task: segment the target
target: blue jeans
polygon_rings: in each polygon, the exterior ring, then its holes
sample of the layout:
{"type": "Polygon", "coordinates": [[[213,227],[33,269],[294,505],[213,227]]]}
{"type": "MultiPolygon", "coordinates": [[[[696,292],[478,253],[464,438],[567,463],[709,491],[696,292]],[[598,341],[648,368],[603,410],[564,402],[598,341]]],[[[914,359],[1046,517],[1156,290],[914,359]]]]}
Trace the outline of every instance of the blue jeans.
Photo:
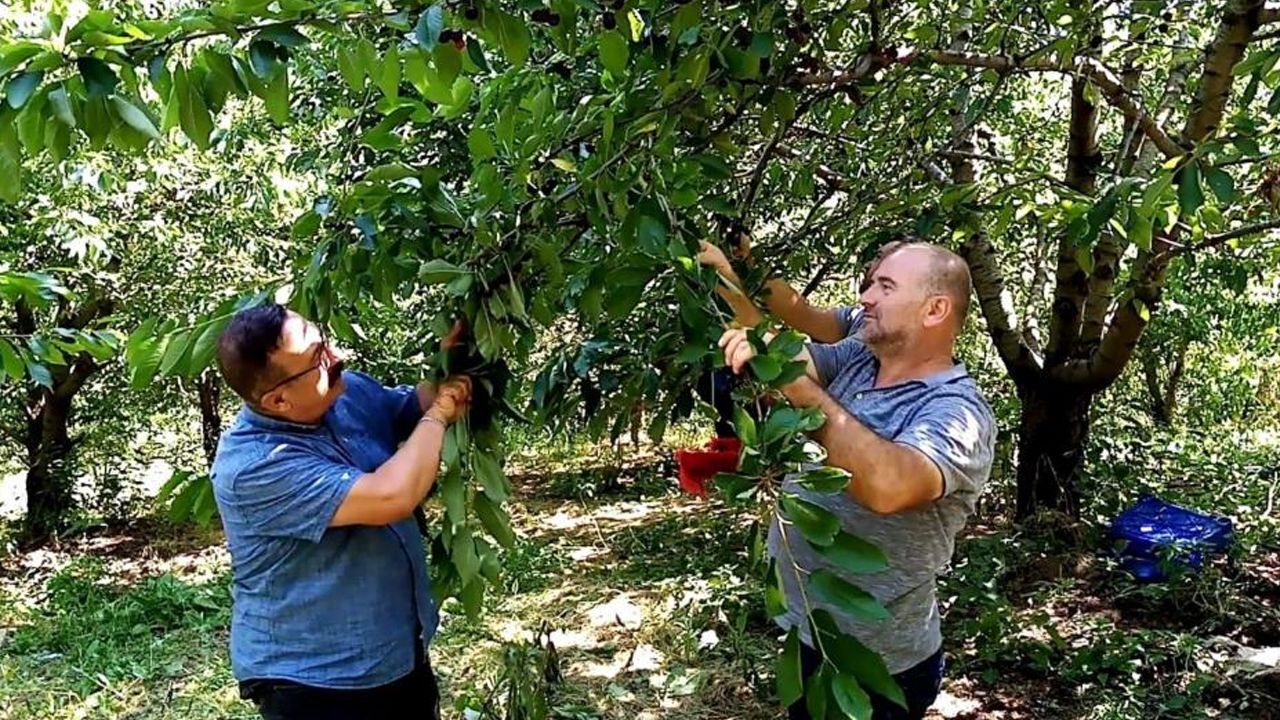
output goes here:
{"type": "MultiPolygon", "coordinates": [[[[884,697],[868,691],[873,708],[872,720],[921,720],[939,693],[945,665],[943,650],[940,648],[936,653],[913,667],[893,676],[903,692],[908,705],[906,710],[884,697]]],[[[805,681],[821,666],[822,658],[819,652],[801,643],[801,670],[805,681]]],[[[803,697],[788,708],[789,720],[811,720],[803,697]]]]}

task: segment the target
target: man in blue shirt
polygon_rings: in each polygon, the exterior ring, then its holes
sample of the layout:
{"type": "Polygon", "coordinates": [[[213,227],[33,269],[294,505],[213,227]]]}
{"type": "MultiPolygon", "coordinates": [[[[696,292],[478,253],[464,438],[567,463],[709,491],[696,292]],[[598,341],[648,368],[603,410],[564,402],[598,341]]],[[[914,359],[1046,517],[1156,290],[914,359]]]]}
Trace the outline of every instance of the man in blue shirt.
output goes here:
{"type": "Polygon", "coordinates": [[[439,717],[438,693],[427,650],[438,623],[421,534],[413,515],[437,479],[446,427],[466,412],[471,390],[469,378],[389,388],[361,373],[343,370],[343,359],[318,326],[280,305],[272,304],[239,311],[219,338],[217,358],[223,376],[245,405],[221,438],[211,475],[232,564],[231,663],[243,697],[255,701],[263,718],[324,720],[393,717],[392,706],[406,703],[415,717],[439,717]]]}

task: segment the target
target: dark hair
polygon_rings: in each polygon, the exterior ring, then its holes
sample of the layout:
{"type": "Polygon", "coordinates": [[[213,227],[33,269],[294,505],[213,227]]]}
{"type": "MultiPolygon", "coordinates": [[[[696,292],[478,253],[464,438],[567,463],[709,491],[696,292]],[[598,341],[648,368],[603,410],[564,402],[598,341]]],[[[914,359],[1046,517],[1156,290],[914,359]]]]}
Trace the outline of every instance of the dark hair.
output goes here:
{"type": "Polygon", "coordinates": [[[223,376],[230,387],[242,398],[251,402],[256,402],[256,391],[270,368],[270,355],[278,347],[287,312],[285,306],[272,303],[242,310],[234,316],[219,338],[217,353],[217,360],[223,376]]]}

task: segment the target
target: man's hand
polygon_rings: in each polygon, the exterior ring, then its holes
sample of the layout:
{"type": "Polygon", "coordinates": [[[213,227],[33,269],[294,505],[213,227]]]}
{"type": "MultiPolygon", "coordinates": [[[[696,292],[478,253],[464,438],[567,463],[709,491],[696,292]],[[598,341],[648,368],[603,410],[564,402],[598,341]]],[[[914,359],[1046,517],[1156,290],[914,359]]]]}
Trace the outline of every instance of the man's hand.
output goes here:
{"type": "Polygon", "coordinates": [[[462,337],[466,330],[466,325],[464,321],[460,319],[456,320],[449,333],[442,339],[441,346],[445,351],[452,349],[460,343],[462,337]]]}
{"type": "Polygon", "coordinates": [[[703,239],[700,243],[700,250],[696,258],[699,263],[713,268],[722,274],[728,276],[733,273],[731,264],[724,252],[717,246],[703,239]]]}
{"type": "MultiPolygon", "coordinates": [[[[723,333],[718,343],[719,347],[723,349],[726,362],[735,374],[741,374],[743,369],[752,358],[757,354],[748,337],[747,331],[743,329],[729,329],[723,333]]],[[[771,335],[767,334],[765,338],[767,343],[771,335]]]]}
{"type": "Polygon", "coordinates": [[[459,375],[449,377],[440,384],[433,403],[427,414],[447,425],[454,423],[464,415],[467,410],[471,396],[471,380],[468,376],[459,375]]]}

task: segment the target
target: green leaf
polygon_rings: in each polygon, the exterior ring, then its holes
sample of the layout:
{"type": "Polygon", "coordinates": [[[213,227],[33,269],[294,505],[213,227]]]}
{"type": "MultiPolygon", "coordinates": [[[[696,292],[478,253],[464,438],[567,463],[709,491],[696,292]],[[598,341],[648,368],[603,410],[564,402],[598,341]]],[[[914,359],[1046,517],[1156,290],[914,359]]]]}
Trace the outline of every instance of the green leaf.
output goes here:
{"type": "Polygon", "coordinates": [[[170,478],[161,486],[154,498],[154,502],[158,505],[162,505],[173,493],[178,488],[191,476],[187,470],[175,469],[171,474],[170,478]]]}
{"type": "Polygon", "coordinates": [[[755,491],[759,483],[759,478],[736,473],[718,472],[712,479],[714,486],[728,498],[732,501],[746,500],[755,496],[755,491]]]}
{"type": "Polygon", "coordinates": [[[157,128],[148,116],[140,109],[121,96],[115,95],[112,100],[115,109],[120,118],[131,127],[153,140],[159,140],[161,136],[157,128]]]}
{"type": "Polygon", "coordinates": [[[31,358],[25,358],[25,361],[28,373],[33,380],[47,388],[52,389],[52,375],[46,366],[37,362],[31,358]]]}
{"type": "Polygon", "coordinates": [[[5,88],[5,99],[9,106],[15,109],[21,109],[39,86],[45,74],[40,71],[29,71],[17,76],[9,81],[5,88]]]}
{"type": "Polygon", "coordinates": [[[788,493],[782,495],[781,502],[787,517],[810,543],[817,546],[831,545],[840,529],[839,522],[836,516],[826,509],[788,493]]]}
{"type": "Polygon", "coordinates": [[[618,76],[625,74],[629,56],[629,47],[627,42],[618,31],[608,31],[599,36],[599,53],[602,64],[611,75],[618,76]]]}
{"type": "Polygon", "coordinates": [[[264,103],[269,116],[277,125],[284,125],[288,123],[290,114],[289,91],[289,76],[288,67],[284,66],[267,84],[264,103]]]}
{"type": "Polygon", "coordinates": [[[776,559],[771,559],[769,563],[768,581],[765,588],[765,602],[767,615],[771,618],[776,618],[786,613],[788,609],[782,581],[776,559]]]}
{"type": "Polygon", "coordinates": [[[478,164],[486,160],[496,156],[496,149],[492,140],[487,132],[483,129],[477,126],[472,128],[468,136],[467,143],[473,162],[478,164]]]}
{"type": "Polygon", "coordinates": [[[746,446],[751,446],[756,444],[757,434],[755,422],[742,406],[737,406],[735,410],[734,426],[737,434],[741,441],[746,446]]]}
{"type": "Polygon", "coordinates": [[[1150,251],[1152,246],[1153,226],[1151,218],[1138,208],[1132,208],[1130,214],[1130,221],[1127,231],[1127,237],[1134,246],[1145,251],[1150,251]]]}
{"type": "Polygon", "coordinates": [[[365,83],[365,73],[359,64],[356,52],[345,47],[338,49],[337,58],[339,70],[344,80],[353,92],[358,93],[363,91],[365,83]]]}
{"type": "Polygon", "coordinates": [[[782,372],[782,368],[781,364],[775,357],[768,355],[758,355],[750,359],[749,364],[756,378],[762,382],[766,383],[770,383],[776,379],[782,372]]]}
{"type": "Polygon", "coordinates": [[[509,549],[514,547],[516,538],[511,528],[509,518],[505,512],[484,493],[477,493],[473,501],[473,507],[485,530],[503,547],[509,549]]]}
{"type": "Polygon", "coordinates": [[[419,46],[428,51],[434,49],[438,43],[444,23],[444,15],[443,8],[438,4],[430,7],[422,13],[415,28],[415,36],[419,46]]]}
{"type": "Polygon", "coordinates": [[[169,375],[182,359],[188,350],[191,330],[184,330],[169,336],[159,370],[162,375],[169,375]]]}
{"type": "Polygon", "coordinates": [[[836,673],[832,679],[831,688],[837,705],[845,715],[853,720],[871,720],[872,707],[869,696],[851,675],[843,673],[836,673]]]}
{"type": "Polygon", "coordinates": [[[55,117],[65,125],[74,128],[76,125],[76,120],[72,111],[67,93],[63,86],[59,86],[49,93],[48,98],[54,112],[55,117]]]}
{"type": "Polygon", "coordinates": [[[141,343],[133,359],[130,363],[132,370],[130,385],[132,389],[140,389],[150,384],[158,371],[165,349],[165,344],[162,338],[150,337],[141,343]]]}
{"type": "Polygon", "coordinates": [[[1220,203],[1225,205],[1233,201],[1236,196],[1234,181],[1230,174],[1220,168],[1212,167],[1205,172],[1205,178],[1220,203]]]}
{"type": "Polygon", "coordinates": [[[455,472],[449,472],[442,479],[440,483],[440,493],[444,503],[446,515],[454,528],[464,524],[466,517],[466,489],[460,475],[455,472]]]}
{"type": "Polygon", "coordinates": [[[174,500],[169,509],[169,517],[172,522],[182,522],[190,516],[197,499],[204,489],[203,484],[193,481],[187,481],[182,486],[181,490],[174,500]]]}
{"type": "Polygon", "coordinates": [[[864,590],[853,585],[826,569],[819,569],[811,574],[808,581],[808,590],[816,597],[831,605],[846,611],[863,622],[876,622],[889,619],[889,613],[874,597],[864,590]]]}
{"type": "Polygon", "coordinates": [[[844,490],[848,484],[850,477],[846,472],[838,468],[828,466],[805,472],[799,476],[797,482],[803,487],[811,491],[819,493],[834,493],[844,490]]]}
{"type": "Polygon", "coordinates": [[[828,700],[829,694],[827,686],[829,681],[830,671],[826,664],[822,664],[814,673],[810,675],[806,683],[804,696],[806,709],[808,713],[809,720],[825,720],[828,713],[828,700]]]}
{"type": "Polygon", "coordinates": [[[474,540],[470,532],[463,528],[453,536],[450,558],[457,569],[464,584],[472,582],[477,576],[480,565],[480,559],[476,551],[474,540]]]}
{"type": "Polygon", "coordinates": [[[508,497],[506,477],[498,461],[490,454],[478,450],[472,453],[472,468],[488,496],[499,503],[505,502],[508,497]]]}
{"type": "Polygon", "coordinates": [[[209,321],[202,325],[197,327],[188,362],[184,374],[188,376],[194,376],[210,365],[216,353],[218,341],[222,331],[229,321],[229,317],[209,321]]]}
{"type": "Polygon", "coordinates": [[[119,83],[119,79],[114,70],[103,61],[93,57],[80,57],[76,62],[80,73],[85,83],[89,98],[104,96],[111,94],[119,83]]]}
{"type": "Polygon", "coordinates": [[[292,26],[278,25],[269,27],[257,33],[254,39],[269,42],[288,48],[294,49],[308,44],[311,40],[292,26]]]}
{"type": "Polygon", "coordinates": [[[532,41],[530,33],[522,19],[507,13],[501,13],[499,29],[500,43],[509,62],[516,67],[522,67],[527,61],[532,41]]]}
{"type": "Polygon", "coordinates": [[[422,264],[418,276],[419,281],[426,284],[436,284],[454,281],[461,275],[470,275],[469,271],[465,269],[441,259],[435,259],[422,264]]]}
{"type": "Polygon", "coordinates": [[[179,123],[183,131],[196,145],[199,149],[204,150],[210,148],[210,139],[214,126],[213,121],[203,96],[198,88],[189,82],[187,73],[184,68],[178,67],[174,75],[173,93],[179,109],[179,123]]]}
{"type": "Polygon", "coordinates": [[[386,97],[395,100],[398,96],[398,89],[401,78],[401,66],[397,46],[392,44],[381,62],[377,78],[377,84],[379,88],[386,97]]]}
{"type": "Polygon", "coordinates": [[[482,608],[485,589],[485,583],[479,580],[464,585],[459,597],[463,605],[464,610],[470,619],[475,620],[479,615],[482,608]]]}
{"type": "Polygon", "coordinates": [[[644,285],[622,284],[607,289],[607,297],[605,301],[605,310],[611,319],[616,320],[626,316],[637,306],[643,295],[644,285]]]}
{"type": "Polygon", "coordinates": [[[800,649],[800,641],[797,629],[794,625],[789,631],[785,641],[783,651],[777,663],[777,675],[776,679],[777,693],[780,703],[784,706],[788,706],[800,699],[803,694],[803,677],[801,672],[800,649]]]}
{"type": "Polygon", "coordinates": [[[1267,104],[1268,112],[1273,115],[1280,115],[1280,85],[1277,85],[1267,104]]]}
{"type": "Polygon", "coordinates": [[[1193,162],[1184,166],[1178,173],[1178,193],[1180,209],[1183,216],[1193,216],[1204,203],[1204,197],[1200,183],[1200,175],[1198,165],[1193,162]]]}
{"type": "Polygon", "coordinates": [[[2,114],[0,114],[0,200],[7,202],[17,202],[21,196],[23,173],[21,163],[21,147],[15,124],[2,114]]]}
{"type": "Polygon", "coordinates": [[[8,45],[0,50],[0,75],[4,75],[20,65],[43,52],[43,47],[37,43],[26,41],[20,41],[8,45]]]}
{"type": "Polygon", "coordinates": [[[852,636],[839,632],[829,612],[818,608],[813,614],[814,623],[823,635],[823,644],[830,658],[841,671],[852,674],[864,688],[889,699],[905,709],[907,705],[901,689],[893,678],[881,657],[852,636]]]}
{"type": "Polygon", "coordinates": [[[17,351],[9,341],[0,338],[0,359],[3,369],[7,376],[15,380],[21,380],[25,375],[23,362],[17,351]]]}
{"type": "Polygon", "coordinates": [[[852,573],[874,573],[882,571],[888,567],[887,558],[879,548],[865,540],[842,530],[836,536],[833,542],[826,546],[815,546],[814,551],[852,573]]]}
{"type": "Polygon", "coordinates": [[[461,54],[452,43],[446,43],[441,45],[437,45],[432,52],[433,62],[441,85],[450,86],[455,82],[462,68],[461,54]]]}

